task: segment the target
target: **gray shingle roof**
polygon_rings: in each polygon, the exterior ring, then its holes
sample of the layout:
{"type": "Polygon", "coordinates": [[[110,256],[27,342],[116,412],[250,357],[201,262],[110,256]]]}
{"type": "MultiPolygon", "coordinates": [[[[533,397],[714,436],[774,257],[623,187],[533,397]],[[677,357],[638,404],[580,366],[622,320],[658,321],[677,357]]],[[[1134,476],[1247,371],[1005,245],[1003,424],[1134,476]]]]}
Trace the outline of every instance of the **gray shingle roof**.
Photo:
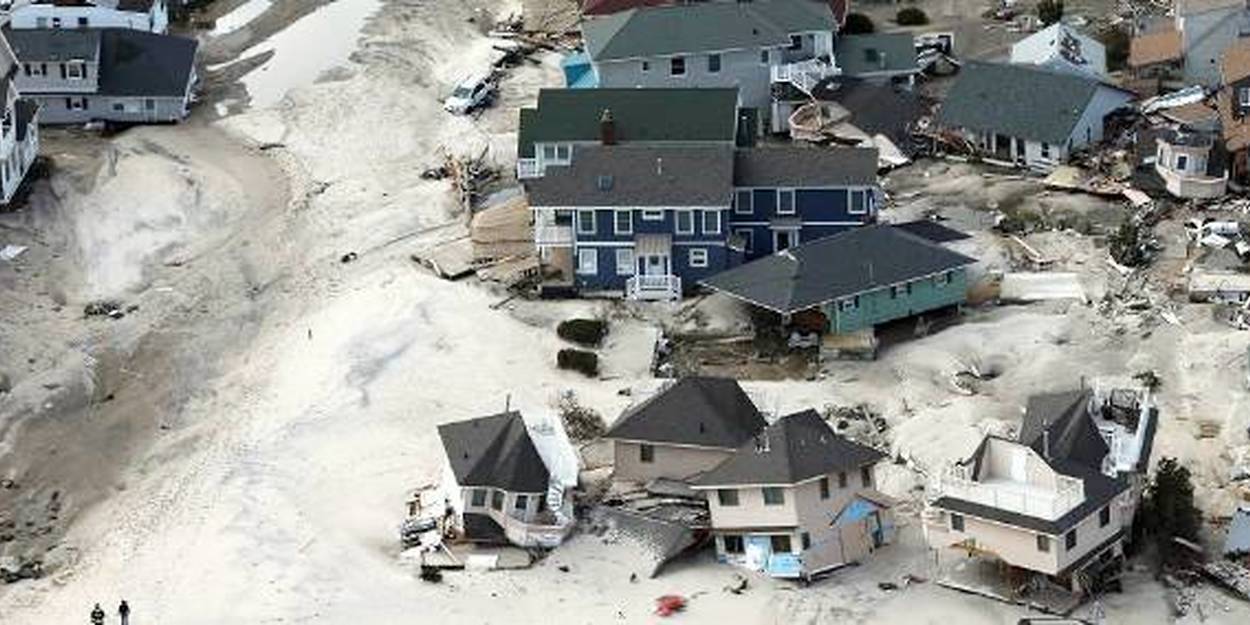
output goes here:
{"type": "Polygon", "coordinates": [[[518,412],[508,412],[485,417],[440,425],[438,431],[448,460],[458,484],[462,486],[493,487],[515,492],[546,492],[549,482],[549,472],[528,434],[524,421],[518,412]]]}
{"type": "Polygon", "coordinates": [[[609,430],[604,438],[730,449],[736,448],[764,428],[766,423],[756,407],[735,380],[724,378],[700,377],[688,377],[680,380],[623,414],[609,430]]]}
{"type": "Polygon", "coordinates": [[[969,239],[970,235],[943,225],[932,219],[920,219],[906,222],[891,224],[894,228],[900,229],[935,243],[945,243],[969,239]]]}
{"type": "Polygon", "coordinates": [[[797,246],[782,253],[762,258],[718,274],[704,281],[705,285],[733,296],[781,313],[792,313],[834,300],[972,264],[977,260],[949,250],[925,239],[889,225],[882,224],[861,227],[797,246]]]}
{"type": "Polygon", "coordinates": [[[543,89],[539,92],[537,108],[521,109],[518,136],[518,154],[522,157],[532,157],[535,142],[566,142],[597,141],[600,136],[600,120],[604,109],[611,110],[618,142],[724,142],[731,145],[735,138],[738,93],[736,88],[721,89],[543,89]]]}
{"type": "Polygon", "coordinates": [[[96,60],[101,41],[101,31],[93,29],[23,29],[13,30],[6,27],[3,31],[19,60],[24,63],[35,62],[58,62],[68,60],[96,60]]]}
{"type": "Polygon", "coordinates": [[[836,30],[836,23],[828,3],[811,0],[757,0],[752,2],[700,2],[686,5],[642,8],[588,19],[583,22],[582,29],[587,51],[596,62],[689,53],[736,50],[787,45],[791,33],[836,30]]]}
{"type": "Polygon", "coordinates": [[[835,56],[837,63],[843,70],[843,74],[851,77],[880,72],[903,72],[910,71],[919,72],[914,36],[908,33],[845,35],[838,38],[835,56]]]}
{"type": "Polygon", "coordinates": [[[995,132],[1031,140],[1061,145],[1067,141],[1101,84],[1094,79],[1035,66],[969,62],[964,65],[939,110],[938,124],[953,128],[961,127],[984,132],[995,132]]]}
{"type": "Polygon", "coordinates": [[[877,181],[877,166],[878,152],[876,148],[807,146],[788,145],[775,147],[760,147],[737,150],[735,156],[734,185],[742,187],[765,186],[781,186],[804,187],[875,185],[877,181]]]}
{"type": "Polygon", "coordinates": [[[1020,436],[1020,442],[1033,448],[1039,455],[1052,461],[1076,463],[1098,471],[1109,449],[1089,414],[1088,409],[1091,392],[1086,390],[1036,395],[1028,398],[1020,436]]]}
{"type": "Polygon", "coordinates": [[[127,96],[183,97],[188,91],[193,73],[198,42],[194,39],[152,33],[130,29],[104,29],[101,45],[101,71],[99,89],[100,95],[127,96]]]}
{"type": "Polygon", "coordinates": [[[875,463],[885,456],[879,451],[851,441],[836,434],[820,415],[810,409],[783,417],[758,436],[740,446],[732,456],[696,480],[696,485],[706,487],[745,485],[793,485],[815,477],[842,471],[849,471],[875,463]]]}
{"type": "Polygon", "coordinates": [[[531,206],[542,207],[725,207],[729,204],[732,187],[733,163],[733,147],[682,147],[596,146],[574,146],[571,165],[548,167],[542,177],[526,180],[526,186],[531,206]]]}

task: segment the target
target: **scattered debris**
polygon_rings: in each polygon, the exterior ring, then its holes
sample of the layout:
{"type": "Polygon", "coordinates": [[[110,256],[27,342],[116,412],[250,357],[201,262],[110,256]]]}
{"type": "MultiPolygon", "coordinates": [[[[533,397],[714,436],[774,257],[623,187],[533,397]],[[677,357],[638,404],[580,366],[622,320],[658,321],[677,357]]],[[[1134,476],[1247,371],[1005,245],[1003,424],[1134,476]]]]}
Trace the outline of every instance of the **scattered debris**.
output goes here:
{"type": "Polygon", "coordinates": [[[1089,302],[1076,273],[1032,273],[1014,272],[1003,275],[1000,288],[1000,300],[1004,302],[1032,302],[1052,300],[1074,300],[1084,303],[1089,302]]]}
{"type": "Polygon", "coordinates": [[[873,406],[863,403],[852,406],[826,406],[823,411],[824,418],[829,421],[835,432],[855,442],[880,450],[889,450],[889,424],[873,406]]]}
{"type": "Polygon", "coordinates": [[[358,259],[358,255],[355,251],[344,254],[340,259],[340,262],[345,264],[353,262],[358,259]]]}
{"type": "Polygon", "coordinates": [[[662,617],[667,617],[677,612],[684,611],[688,602],[684,597],[677,595],[665,595],[656,599],[656,607],[655,614],[662,617]]]}
{"type": "Polygon", "coordinates": [[[1202,566],[1202,572],[1224,589],[1232,593],[1241,599],[1250,601],[1250,569],[1233,562],[1221,560],[1214,560],[1202,566]]]}
{"type": "Polygon", "coordinates": [[[88,317],[95,316],[106,316],[113,319],[120,319],[125,316],[123,305],[119,302],[112,300],[102,300],[100,301],[88,303],[84,308],[84,315],[88,317]]]}
{"type": "Polygon", "coordinates": [[[0,260],[12,262],[22,255],[28,250],[28,246],[9,244],[0,249],[0,260]]]}
{"type": "Polygon", "coordinates": [[[570,439],[575,442],[586,442],[594,440],[606,434],[606,425],[602,416],[595,410],[581,404],[572,390],[568,390],[561,393],[557,402],[557,410],[567,433],[570,439]]]}
{"type": "Polygon", "coordinates": [[[730,583],[724,587],[724,591],[734,594],[742,594],[748,587],[748,579],[744,576],[738,573],[735,573],[732,578],[730,583]]]}

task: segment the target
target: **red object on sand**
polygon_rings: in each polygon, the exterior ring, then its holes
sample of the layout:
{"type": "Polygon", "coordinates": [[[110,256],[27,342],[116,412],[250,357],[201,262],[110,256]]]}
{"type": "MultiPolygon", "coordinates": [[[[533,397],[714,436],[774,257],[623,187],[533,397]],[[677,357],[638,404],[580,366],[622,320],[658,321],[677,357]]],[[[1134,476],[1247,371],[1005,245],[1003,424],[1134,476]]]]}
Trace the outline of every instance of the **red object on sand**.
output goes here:
{"type": "Polygon", "coordinates": [[[678,595],[665,595],[656,599],[656,614],[663,617],[669,616],[676,612],[683,610],[686,605],[686,599],[678,595]]]}

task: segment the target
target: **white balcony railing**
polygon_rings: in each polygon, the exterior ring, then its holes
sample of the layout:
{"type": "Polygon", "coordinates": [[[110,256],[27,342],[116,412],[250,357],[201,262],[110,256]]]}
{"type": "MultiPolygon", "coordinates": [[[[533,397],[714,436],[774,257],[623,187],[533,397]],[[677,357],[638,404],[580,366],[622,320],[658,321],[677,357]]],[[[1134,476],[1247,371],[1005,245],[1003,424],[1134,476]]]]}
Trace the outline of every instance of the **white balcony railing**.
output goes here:
{"type": "Polygon", "coordinates": [[[1048,520],[1056,520],[1082,503],[1084,496],[1080,480],[1059,476],[1059,488],[1054,490],[1012,482],[977,482],[945,474],[936,480],[933,490],[934,497],[949,497],[1048,520]]]}
{"type": "Polygon", "coordinates": [[[626,298],[640,300],[676,300],[681,298],[681,278],[671,275],[637,275],[628,279],[626,283],[626,298]]]}
{"type": "Polygon", "coordinates": [[[816,85],[825,79],[840,74],[840,69],[832,63],[818,59],[810,59],[802,61],[771,66],[771,82],[776,83],[790,83],[805,94],[811,95],[816,85]]]}
{"type": "Polygon", "coordinates": [[[536,159],[530,158],[518,159],[516,167],[516,175],[518,180],[537,178],[543,176],[543,171],[536,159]]]}
{"type": "Polygon", "coordinates": [[[551,247],[572,246],[574,238],[572,226],[536,223],[534,227],[534,238],[536,246],[541,247],[551,247]]]}

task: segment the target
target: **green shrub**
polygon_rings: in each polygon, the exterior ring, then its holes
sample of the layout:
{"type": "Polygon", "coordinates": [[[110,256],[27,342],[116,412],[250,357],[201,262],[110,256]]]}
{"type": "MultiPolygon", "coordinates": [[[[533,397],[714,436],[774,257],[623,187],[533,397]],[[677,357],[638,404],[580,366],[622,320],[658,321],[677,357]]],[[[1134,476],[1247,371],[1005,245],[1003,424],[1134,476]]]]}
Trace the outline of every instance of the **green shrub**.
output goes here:
{"type": "Polygon", "coordinates": [[[847,15],[845,23],[841,31],[846,34],[870,34],[875,32],[875,25],[867,15],[859,13],[851,13],[847,15]]]}
{"type": "Polygon", "coordinates": [[[561,322],[557,328],[557,334],[563,339],[586,346],[599,346],[607,333],[607,323],[601,320],[591,319],[570,319],[561,322]]]}
{"type": "Polygon", "coordinates": [[[589,377],[597,377],[599,370],[598,356],[593,352],[582,350],[569,348],[560,350],[557,355],[557,365],[560,369],[577,371],[589,377]]]}
{"type": "Polygon", "coordinates": [[[905,7],[897,12],[895,22],[900,25],[909,26],[924,25],[929,23],[929,19],[924,11],[917,7],[905,7]]]}

